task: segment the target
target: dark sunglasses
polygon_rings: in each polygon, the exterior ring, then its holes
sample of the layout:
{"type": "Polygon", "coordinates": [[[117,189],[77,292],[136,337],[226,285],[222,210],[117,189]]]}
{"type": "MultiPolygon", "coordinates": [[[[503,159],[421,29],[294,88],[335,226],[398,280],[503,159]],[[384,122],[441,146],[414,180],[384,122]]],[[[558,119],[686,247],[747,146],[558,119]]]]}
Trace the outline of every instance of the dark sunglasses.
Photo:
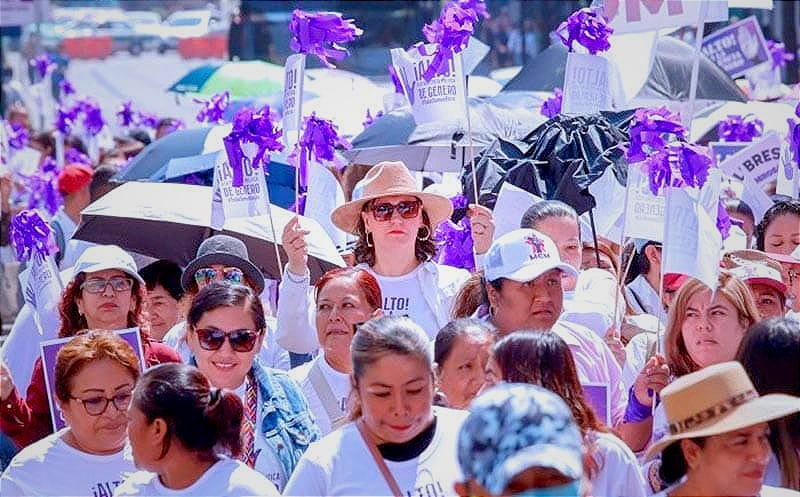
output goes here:
{"type": "Polygon", "coordinates": [[[418,215],[421,205],[421,201],[417,199],[418,200],[402,201],[395,205],[387,202],[373,203],[370,209],[376,221],[387,221],[391,219],[395,210],[396,210],[401,217],[405,219],[413,219],[418,215]]]}
{"type": "Polygon", "coordinates": [[[241,284],[243,281],[244,273],[240,268],[234,267],[226,267],[221,270],[219,270],[209,267],[197,269],[194,275],[195,281],[199,287],[205,286],[215,281],[220,277],[225,281],[237,284],[241,284]]]}
{"type": "Polygon", "coordinates": [[[237,352],[248,352],[252,351],[259,335],[259,331],[246,329],[233,330],[228,332],[214,328],[197,328],[195,331],[197,335],[200,347],[206,350],[212,351],[219,350],[227,338],[233,350],[237,352]]]}
{"type": "Polygon", "coordinates": [[[124,277],[113,277],[107,280],[98,278],[88,279],[80,285],[80,288],[91,294],[99,294],[104,292],[109,284],[115,292],[123,292],[131,290],[133,283],[132,279],[124,277]]]}

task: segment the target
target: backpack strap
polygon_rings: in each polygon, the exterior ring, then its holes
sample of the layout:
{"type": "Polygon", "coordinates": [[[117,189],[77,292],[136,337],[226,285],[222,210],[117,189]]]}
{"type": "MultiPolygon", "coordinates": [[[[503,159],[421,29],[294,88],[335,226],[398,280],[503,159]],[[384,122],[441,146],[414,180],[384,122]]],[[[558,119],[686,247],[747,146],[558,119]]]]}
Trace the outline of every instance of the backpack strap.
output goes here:
{"type": "MultiPolygon", "coordinates": [[[[317,395],[320,399],[332,426],[333,431],[347,422],[345,414],[340,407],[332,390],[323,375],[319,362],[315,362],[310,369],[309,374],[309,379],[312,387],[317,395]]],[[[324,357],[319,357],[318,361],[324,359],[324,357]]]]}

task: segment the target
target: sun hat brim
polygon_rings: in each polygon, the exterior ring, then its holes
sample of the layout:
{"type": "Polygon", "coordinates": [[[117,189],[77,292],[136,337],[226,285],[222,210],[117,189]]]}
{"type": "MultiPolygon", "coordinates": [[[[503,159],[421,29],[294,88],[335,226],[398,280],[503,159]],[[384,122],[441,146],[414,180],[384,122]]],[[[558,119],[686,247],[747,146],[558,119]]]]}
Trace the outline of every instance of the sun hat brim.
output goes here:
{"type": "Polygon", "coordinates": [[[365,196],[357,200],[346,203],[336,208],[331,214],[331,220],[340,229],[348,233],[358,235],[358,222],[363,208],[366,203],[379,198],[398,195],[418,197],[422,202],[424,211],[427,213],[431,229],[435,230],[438,225],[452,215],[453,208],[449,199],[440,195],[409,190],[404,188],[399,188],[395,191],[389,189],[376,194],[365,196]]]}
{"type": "Polygon", "coordinates": [[[136,271],[132,271],[128,268],[118,264],[102,262],[92,264],[83,266],[76,273],[73,268],[72,280],[80,273],[92,273],[112,269],[121,271],[135,279],[140,285],[146,285],[143,279],[136,271]]]}
{"type": "Polygon", "coordinates": [[[740,405],[725,414],[718,417],[716,422],[701,429],[691,430],[665,437],[651,446],[646,452],[645,461],[650,460],[673,443],[685,439],[718,435],[744,428],[760,423],[774,420],[800,411],[800,398],[782,394],[767,394],[740,405]]]}
{"type": "Polygon", "coordinates": [[[234,255],[225,253],[209,253],[194,259],[186,267],[181,276],[181,283],[184,290],[189,291],[195,288],[194,274],[198,269],[209,266],[213,264],[218,264],[240,268],[253,286],[253,290],[259,295],[264,291],[264,277],[261,271],[252,262],[234,255]]]}

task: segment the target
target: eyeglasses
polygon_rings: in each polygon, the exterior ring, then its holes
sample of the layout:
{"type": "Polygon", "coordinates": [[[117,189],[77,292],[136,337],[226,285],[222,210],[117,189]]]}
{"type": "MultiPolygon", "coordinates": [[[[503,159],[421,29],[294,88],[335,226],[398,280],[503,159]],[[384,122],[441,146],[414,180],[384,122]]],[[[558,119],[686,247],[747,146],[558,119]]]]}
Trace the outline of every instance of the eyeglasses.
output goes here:
{"type": "Polygon", "coordinates": [[[197,328],[195,331],[197,335],[200,347],[205,350],[214,351],[220,349],[227,338],[233,350],[237,352],[248,352],[252,351],[259,335],[259,331],[245,329],[233,330],[228,332],[214,328],[197,328]]]}
{"type": "Polygon", "coordinates": [[[105,292],[105,289],[110,285],[115,292],[123,292],[131,290],[134,281],[130,278],[120,277],[113,277],[107,280],[98,278],[89,279],[81,284],[80,288],[92,294],[99,294],[105,292]]]}
{"type": "Polygon", "coordinates": [[[132,392],[128,391],[119,393],[112,397],[97,396],[84,399],[72,396],[71,398],[81,403],[87,413],[92,416],[98,416],[103,414],[107,409],[109,403],[113,403],[114,406],[118,411],[123,412],[129,408],[132,398],[132,392]]]}
{"type": "Polygon", "coordinates": [[[221,270],[219,270],[209,267],[197,269],[194,276],[196,282],[199,287],[206,286],[221,277],[225,281],[237,284],[241,284],[243,281],[244,273],[240,268],[234,267],[226,267],[221,270]]]}
{"type": "Polygon", "coordinates": [[[391,219],[395,210],[396,210],[401,217],[405,219],[413,219],[418,215],[421,204],[421,200],[411,200],[409,201],[402,201],[395,205],[385,202],[373,204],[370,209],[376,221],[387,221],[391,219]]]}

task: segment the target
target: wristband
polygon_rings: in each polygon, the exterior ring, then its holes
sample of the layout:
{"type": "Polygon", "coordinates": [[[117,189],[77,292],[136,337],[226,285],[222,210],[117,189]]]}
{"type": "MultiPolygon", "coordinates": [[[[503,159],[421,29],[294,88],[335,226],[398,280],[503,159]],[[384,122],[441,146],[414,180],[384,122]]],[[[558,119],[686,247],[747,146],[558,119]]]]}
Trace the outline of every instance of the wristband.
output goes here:
{"type": "Polygon", "coordinates": [[[623,423],[635,423],[643,421],[651,417],[652,415],[652,407],[641,404],[636,397],[633,385],[629,390],[628,401],[625,413],[623,419],[623,423]]]}

